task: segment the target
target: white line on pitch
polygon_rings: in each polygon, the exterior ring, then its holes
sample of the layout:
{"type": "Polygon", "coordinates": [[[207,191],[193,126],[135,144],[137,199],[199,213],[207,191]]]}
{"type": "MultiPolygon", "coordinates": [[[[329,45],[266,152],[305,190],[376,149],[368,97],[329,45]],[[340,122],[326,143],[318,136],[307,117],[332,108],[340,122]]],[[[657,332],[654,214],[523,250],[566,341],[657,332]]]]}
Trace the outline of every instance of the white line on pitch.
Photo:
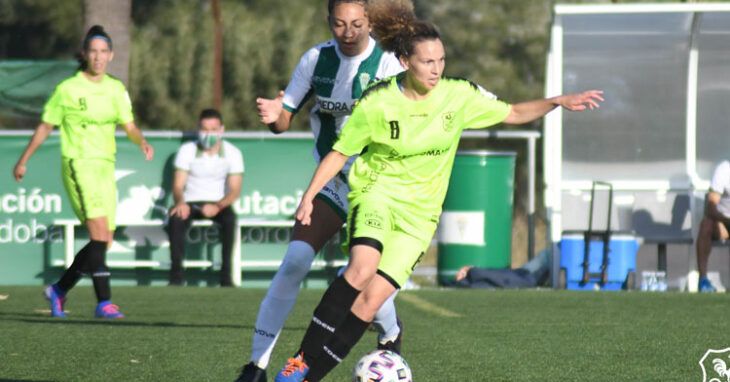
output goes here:
{"type": "Polygon", "coordinates": [[[399,293],[397,297],[400,299],[412,304],[417,308],[429,312],[434,313],[441,316],[447,317],[458,318],[463,317],[462,315],[449,310],[444,308],[439,307],[426,300],[420,298],[413,294],[409,293],[399,293]]]}

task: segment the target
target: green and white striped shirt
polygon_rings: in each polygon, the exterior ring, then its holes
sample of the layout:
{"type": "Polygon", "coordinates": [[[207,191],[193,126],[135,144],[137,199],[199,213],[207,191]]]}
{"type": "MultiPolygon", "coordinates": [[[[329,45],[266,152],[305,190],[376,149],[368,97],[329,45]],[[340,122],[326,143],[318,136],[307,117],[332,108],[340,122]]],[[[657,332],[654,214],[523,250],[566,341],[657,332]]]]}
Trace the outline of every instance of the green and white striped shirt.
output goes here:
{"type": "MultiPolygon", "coordinates": [[[[352,111],[352,106],[369,84],[375,81],[402,72],[403,68],[393,54],[382,50],[376,43],[370,36],[368,47],[361,55],[349,57],[341,53],[334,39],[317,45],[307,51],[301,58],[285,91],[283,105],[286,110],[297,112],[310,96],[315,96],[315,104],[310,113],[310,122],[315,138],[316,143],[313,154],[318,163],[328,153],[352,111]]],[[[346,175],[351,162],[349,162],[341,172],[346,175]]]]}

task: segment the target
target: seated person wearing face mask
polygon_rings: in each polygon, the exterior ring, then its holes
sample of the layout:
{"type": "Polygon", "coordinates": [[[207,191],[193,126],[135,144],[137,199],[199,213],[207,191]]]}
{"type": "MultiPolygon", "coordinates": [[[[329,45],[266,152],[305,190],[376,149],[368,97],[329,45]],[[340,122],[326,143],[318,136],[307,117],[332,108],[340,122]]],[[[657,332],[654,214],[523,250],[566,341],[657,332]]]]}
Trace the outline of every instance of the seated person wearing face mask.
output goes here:
{"type": "Polygon", "coordinates": [[[176,155],[174,166],[173,194],[175,205],[169,212],[168,230],[171,252],[170,285],[179,286],[184,284],[182,261],[185,257],[184,250],[186,233],[193,219],[212,219],[222,227],[222,263],[220,277],[221,286],[232,286],[231,277],[231,257],[237,218],[230,206],[238,199],[241,187],[244,168],[243,158],[240,150],[230,143],[221,139],[224,129],[221,113],[213,108],[201,111],[198,124],[198,140],[183,144],[176,155]]]}

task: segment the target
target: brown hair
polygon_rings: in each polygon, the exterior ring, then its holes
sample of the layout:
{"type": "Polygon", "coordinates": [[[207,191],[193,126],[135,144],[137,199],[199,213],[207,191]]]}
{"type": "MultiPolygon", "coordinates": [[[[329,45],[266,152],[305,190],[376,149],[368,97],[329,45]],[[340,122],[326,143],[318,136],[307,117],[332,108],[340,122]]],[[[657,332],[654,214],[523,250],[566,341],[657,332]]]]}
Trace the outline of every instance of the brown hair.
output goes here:
{"type": "Polygon", "coordinates": [[[363,7],[367,9],[369,1],[367,0],[328,0],[328,14],[331,15],[333,11],[335,5],[339,4],[340,3],[354,3],[362,5],[363,7]]]}
{"type": "Polygon", "coordinates": [[[398,56],[409,57],[413,52],[415,43],[426,40],[442,39],[434,24],[418,19],[415,14],[411,0],[383,0],[377,1],[373,0],[367,9],[369,21],[372,29],[373,36],[384,50],[393,52],[398,56]]]}

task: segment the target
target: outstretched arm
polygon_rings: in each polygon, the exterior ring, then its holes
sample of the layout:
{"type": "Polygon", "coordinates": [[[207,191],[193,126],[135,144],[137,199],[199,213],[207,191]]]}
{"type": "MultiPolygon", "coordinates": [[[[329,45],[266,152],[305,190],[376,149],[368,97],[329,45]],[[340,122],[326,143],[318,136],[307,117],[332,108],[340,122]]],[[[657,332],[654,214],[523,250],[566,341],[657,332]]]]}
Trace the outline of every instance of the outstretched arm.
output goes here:
{"type": "Polygon", "coordinates": [[[48,123],[42,122],[37,127],[32,137],[23,153],[18,160],[13,170],[13,174],[17,182],[20,182],[26,173],[27,168],[26,166],[27,162],[41,144],[47,139],[54,127],[54,126],[48,123]]]}
{"type": "Polygon", "coordinates": [[[337,151],[331,150],[320,163],[315,172],[309,186],[303,196],[296,213],[296,219],[300,221],[303,225],[309,225],[311,222],[311,215],[313,208],[313,199],[326,184],[331,179],[341,170],[349,157],[337,151]]]}
{"type": "Polygon", "coordinates": [[[261,122],[268,125],[270,131],[276,134],[282,133],[288,129],[293,115],[291,112],[283,108],[283,101],[284,91],[280,91],[276,99],[257,98],[256,100],[258,112],[261,122]]]}
{"type": "Polygon", "coordinates": [[[592,110],[599,107],[599,101],[603,101],[602,95],[604,91],[596,90],[591,90],[580,93],[563,95],[550,98],[539,100],[525,102],[512,105],[510,113],[503,122],[510,124],[522,124],[527,123],[542,117],[554,109],[559,106],[571,111],[582,111],[588,108],[592,110]]]}

